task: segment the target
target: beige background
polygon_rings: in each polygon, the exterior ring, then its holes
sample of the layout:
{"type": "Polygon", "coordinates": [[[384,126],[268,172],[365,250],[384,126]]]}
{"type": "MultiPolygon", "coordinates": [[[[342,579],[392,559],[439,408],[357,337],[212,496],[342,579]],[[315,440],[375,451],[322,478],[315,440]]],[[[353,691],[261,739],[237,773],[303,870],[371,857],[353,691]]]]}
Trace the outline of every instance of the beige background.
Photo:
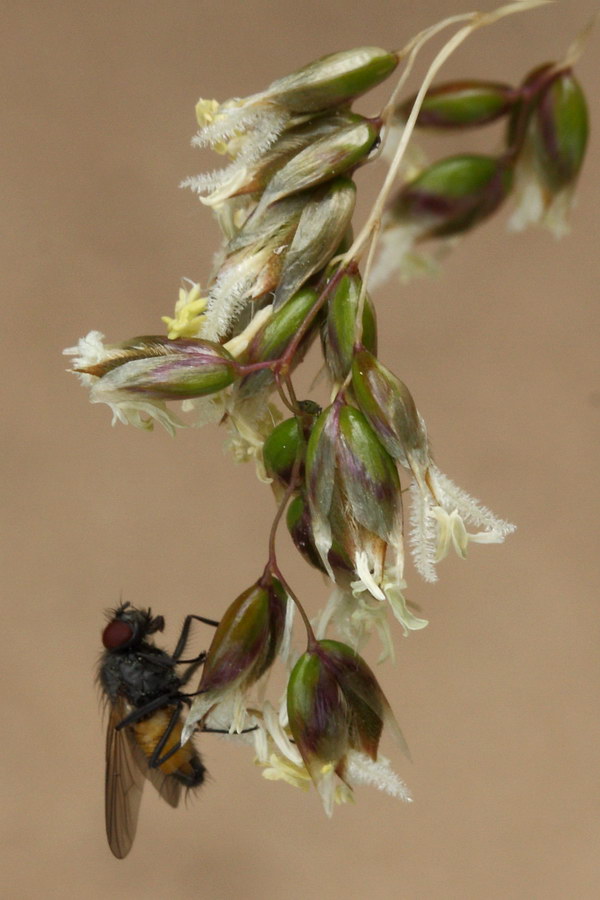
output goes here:
{"type": "MultiPolygon", "coordinates": [[[[518,523],[519,531],[502,548],[473,548],[469,561],[447,560],[435,587],[411,578],[411,595],[430,619],[430,628],[401,642],[398,665],[379,673],[412,747],[413,765],[394,758],[416,797],[409,807],[364,788],[328,822],[316,798],[263,780],[246,752],[208,735],[200,742],[213,780],[186,808],[173,813],[147,790],[136,845],[125,863],[112,859],[104,842],[102,810],[103,734],[94,679],[103,609],[122,597],[167,615],[166,646],[172,647],[180,621],[189,610],[216,616],[261,570],[273,504],[249,467],[234,467],[215,428],[169,436],[111,426],[107,407],[91,407],[59,353],[93,327],[114,339],[161,330],[160,315],[171,311],[182,276],[205,279],[217,235],[209,215],[177,182],[213,162],[189,147],[197,96],[226,98],[259,89],[274,78],[326,52],[361,44],[400,46],[413,32],[462,7],[444,0],[413,3],[269,2],[43,2],[4,0],[2,37],[4,310],[3,340],[4,596],[2,619],[2,893],[10,898],[306,898],[594,898],[600,895],[598,750],[599,630],[597,611],[597,422],[600,394],[597,365],[598,203],[597,144],[592,140],[571,236],[559,244],[546,232],[506,235],[503,215],[483,227],[448,259],[442,279],[379,292],[381,356],[410,386],[430,426],[440,466],[499,514],[518,523]]],[[[558,57],[595,9],[592,0],[570,0],[508,21],[473,38],[448,65],[444,74],[517,80],[533,65],[558,57]]],[[[290,553],[289,576],[314,612],[327,596],[324,586],[290,553]]],[[[598,115],[598,32],[577,69],[598,115]]],[[[496,146],[493,130],[478,139],[435,144],[438,156],[458,146],[496,146]]],[[[377,173],[368,171],[359,180],[367,193],[377,173]]]]}

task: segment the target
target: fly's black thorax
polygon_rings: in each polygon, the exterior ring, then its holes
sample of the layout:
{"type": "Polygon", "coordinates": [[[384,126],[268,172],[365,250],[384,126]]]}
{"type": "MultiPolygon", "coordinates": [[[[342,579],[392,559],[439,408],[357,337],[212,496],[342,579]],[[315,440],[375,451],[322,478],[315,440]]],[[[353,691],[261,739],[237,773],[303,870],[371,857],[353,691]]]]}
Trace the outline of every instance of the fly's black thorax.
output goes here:
{"type": "Polygon", "coordinates": [[[180,685],[172,659],[163,651],[149,644],[142,644],[136,648],[120,651],[107,651],[102,660],[99,673],[101,685],[111,700],[115,700],[119,695],[124,696],[130,705],[138,708],[161,695],[177,693],[180,685]]]}

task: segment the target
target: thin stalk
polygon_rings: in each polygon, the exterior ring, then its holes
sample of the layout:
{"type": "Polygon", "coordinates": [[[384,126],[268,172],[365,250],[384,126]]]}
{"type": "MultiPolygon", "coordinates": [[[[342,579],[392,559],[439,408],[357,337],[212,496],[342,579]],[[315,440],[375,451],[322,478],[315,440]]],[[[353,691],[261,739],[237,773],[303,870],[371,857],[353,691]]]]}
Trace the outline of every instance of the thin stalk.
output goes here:
{"type": "Polygon", "coordinates": [[[277,390],[282,403],[296,416],[300,410],[298,406],[296,397],[289,375],[283,376],[279,373],[275,373],[275,378],[277,390]],[[289,400],[286,395],[284,389],[284,384],[290,395],[289,400]]]}
{"type": "Polygon", "coordinates": [[[416,56],[425,43],[446,28],[471,18],[474,13],[465,13],[449,17],[425,29],[411,39],[408,44],[395,53],[399,59],[409,56],[402,73],[380,116],[386,125],[393,113],[397,98],[404,86],[413,67],[416,56]]]}

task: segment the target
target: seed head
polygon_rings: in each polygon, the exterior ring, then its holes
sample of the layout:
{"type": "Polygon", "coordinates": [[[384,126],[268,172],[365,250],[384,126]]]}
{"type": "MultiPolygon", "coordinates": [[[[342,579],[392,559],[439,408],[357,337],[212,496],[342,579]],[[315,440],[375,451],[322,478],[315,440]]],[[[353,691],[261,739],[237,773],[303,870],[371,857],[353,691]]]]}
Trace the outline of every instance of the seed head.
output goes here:
{"type": "MultiPolygon", "coordinates": [[[[327,812],[331,814],[335,776],[346,780],[347,755],[351,751],[358,751],[376,760],[384,722],[393,720],[389,705],[374,675],[362,658],[346,645],[337,641],[323,640],[318,642],[299,658],[290,676],[287,692],[287,705],[290,730],[308,771],[323,798],[327,812]]],[[[394,724],[396,734],[403,743],[398,727],[394,724]]]]}
{"type": "MultiPolygon", "coordinates": [[[[280,583],[274,578],[266,583],[258,582],[242,593],[226,610],[216,630],[204,664],[198,695],[191,706],[184,733],[189,735],[197,722],[203,718],[212,707],[235,694],[242,700],[245,693],[271,666],[283,639],[286,616],[287,597],[280,583]]],[[[236,721],[232,722],[232,730],[238,730],[241,723],[239,715],[236,721]]]]}

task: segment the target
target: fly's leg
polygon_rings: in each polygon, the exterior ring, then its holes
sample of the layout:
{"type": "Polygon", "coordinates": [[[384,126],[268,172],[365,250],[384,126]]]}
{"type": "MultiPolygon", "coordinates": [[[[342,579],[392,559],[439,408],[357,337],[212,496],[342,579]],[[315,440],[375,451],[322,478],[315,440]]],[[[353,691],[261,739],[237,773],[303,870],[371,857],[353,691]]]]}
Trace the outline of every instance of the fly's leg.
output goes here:
{"type": "MultiPolygon", "coordinates": [[[[116,725],[116,730],[120,730],[145,718],[151,713],[158,709],[170,706],[174,701],[173,694],[166,694],[158,697],[139,708],[134,710],[130,713],[116,725]]],[[[176,694],[174,702],[179,702],[176,694]]]]}
{"type": "Polygon", "coordinates": [[[207,654],[203,651],[195,660],[189,661],[190,665],[185,670],[182,675],[180,681],[181,686],[185,685],[198,669],[204,662],[207,654]]]}
{"type": "Polygon", "coordinates": [[[174,650],[171,656],[175,662],[180,663],[192,662],[196,660],[182,660],[180,657],[186,646],[192,622],[195,620],[214,627],[217,627],[219,623],[214,620],[192,614],[187,616],[184,621],[180,635],[174,650]]]}
{"type": "MultiPolygon", "coordinates": [[[[205,727],[199,730],[203,733],[228,734],[230,734],[229,730],[205,727]]],[[[234,732],[234,734],[244,734],[252,732],[258,729],[258,725],[256,725],[251,727],[244,729],[240,732],[234,732]]]]}
{"type": "Polygon", "coordinates": [[[179,719],[183,703],[179,700],[173,708],[169,721],[160,739],[154,749],[148,760],[149,767],[154,768],[158,768],[172,756],[181,748],[181,742],[178,740],[162,757],[161,754],[179,719]]]}

